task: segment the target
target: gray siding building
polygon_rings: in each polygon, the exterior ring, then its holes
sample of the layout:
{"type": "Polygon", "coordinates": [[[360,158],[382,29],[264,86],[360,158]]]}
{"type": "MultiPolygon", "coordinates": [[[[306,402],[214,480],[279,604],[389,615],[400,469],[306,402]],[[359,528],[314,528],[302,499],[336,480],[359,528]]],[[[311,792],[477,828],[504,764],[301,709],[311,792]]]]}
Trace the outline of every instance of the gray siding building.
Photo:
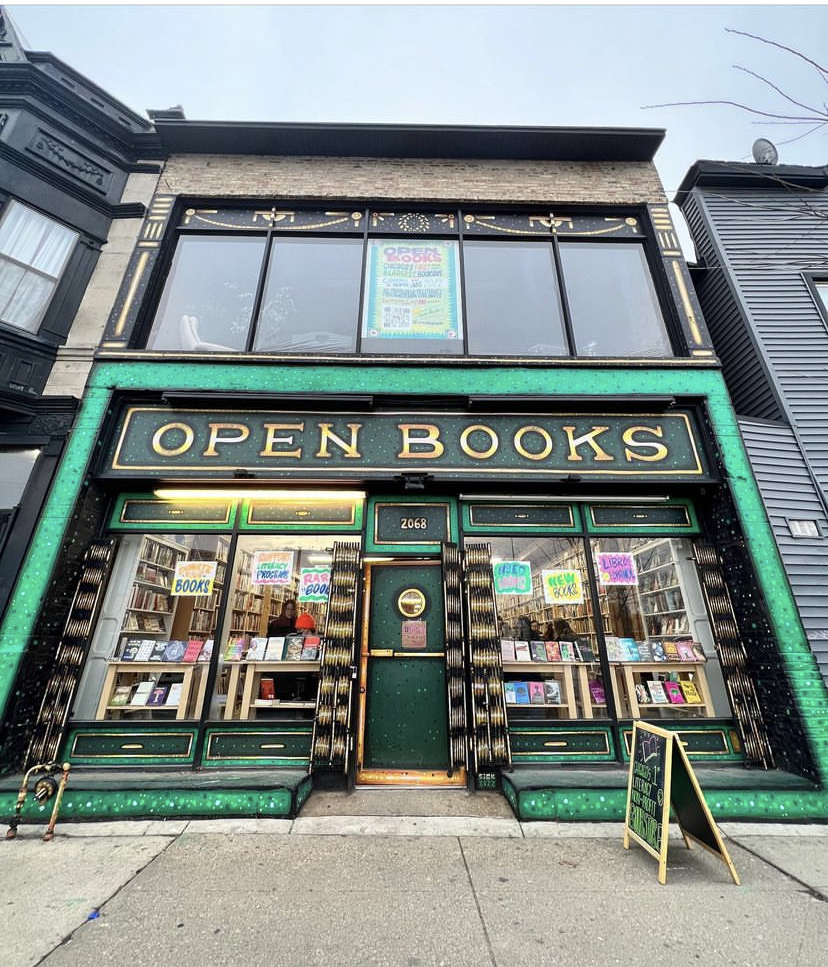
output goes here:
{"type": "Polygon", "coordinates": [[[699,258],[692,275],[739,419],[740,427],[808,639],[824,679],[828,681],[828,195],[828,168],[698,161],[687,173],[676,200],[687,219],[699,258]]]}

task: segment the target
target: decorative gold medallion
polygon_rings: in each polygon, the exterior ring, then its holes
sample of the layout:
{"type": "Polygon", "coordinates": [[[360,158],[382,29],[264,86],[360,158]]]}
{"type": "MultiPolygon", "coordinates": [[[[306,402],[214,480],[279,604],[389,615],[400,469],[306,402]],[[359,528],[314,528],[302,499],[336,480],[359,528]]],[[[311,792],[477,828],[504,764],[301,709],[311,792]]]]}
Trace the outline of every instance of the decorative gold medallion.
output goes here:
{"type": "Polygon", "coordinates": [[[426,598],[424,593],[418,588],[408,588],[401,593],[397,600],[397,607],[401,615],[407,618],[417,618],[426,610],[426,598]]]}

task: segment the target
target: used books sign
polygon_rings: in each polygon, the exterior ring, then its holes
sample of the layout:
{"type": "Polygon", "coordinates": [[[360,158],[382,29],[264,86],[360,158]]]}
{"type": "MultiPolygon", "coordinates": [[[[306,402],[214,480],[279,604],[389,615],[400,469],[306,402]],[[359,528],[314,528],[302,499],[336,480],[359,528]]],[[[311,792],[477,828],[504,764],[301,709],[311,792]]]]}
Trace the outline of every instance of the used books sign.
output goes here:
{"type": "Polygon", "coordinates": [[[725,862],[736,885],[740,882],[699,786],[678,734],[636,720],[633,729],[623,846],[628,850],[631,838],[659,861],[658,882],[666,884],[669,821],[671,807],[674,813],[688,850],[693,840],[725,862]]]}
{"type": "Polygon", "coordinates": [[[448,478],[500,479],[519,473],[522,479],[560,474],[597,477],[697,479],[708,475],[692,413],[679,411],[657,414],[555,414],[349,413],[323,414],[318,412],[178,409],[162,407],[130,407],[123,415],[105,461],[104,473],[112,477],[153,471],[180,477],[220,471],[284,474],[291,472],[336,477],[346,473],[367,476],[406,472],[423,472],[448,478]]]}

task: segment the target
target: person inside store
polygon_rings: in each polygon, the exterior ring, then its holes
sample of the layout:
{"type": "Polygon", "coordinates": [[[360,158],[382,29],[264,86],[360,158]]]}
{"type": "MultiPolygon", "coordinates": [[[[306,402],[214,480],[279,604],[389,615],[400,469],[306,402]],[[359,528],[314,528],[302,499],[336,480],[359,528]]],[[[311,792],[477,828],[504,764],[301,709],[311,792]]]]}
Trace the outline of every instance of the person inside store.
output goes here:
{"type": "Polygon", "coordinates": [[[268,624],[267,633],[268,637],[274,637],[285,636],[292,633],[296,630],[296,620],[297,614],[295,601],[292,599],[287,599],[283,602],[279,615],[272,617],[268,624]]]}

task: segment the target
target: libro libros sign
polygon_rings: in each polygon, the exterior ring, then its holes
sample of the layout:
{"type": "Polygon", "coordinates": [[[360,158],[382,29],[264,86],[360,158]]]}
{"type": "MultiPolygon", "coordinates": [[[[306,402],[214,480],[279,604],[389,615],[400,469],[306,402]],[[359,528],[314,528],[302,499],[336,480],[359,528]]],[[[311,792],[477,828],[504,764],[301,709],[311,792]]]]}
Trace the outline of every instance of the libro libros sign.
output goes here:
{"type": "Polygon", "coordinates": [[[633,727],[623,845],[628,850],[632,838],[659,861],[658,880],[662,885],[666,883],[669,824],[670,812],[672,808],[687,847],[694,841],[724,861],[736,885],[741,883],[706,803],[678,734],[637,720],[633,727]]]}
{"type": "Polygon", "coordinates": [[[122,476],[151,471],[182,477],[202,476],[217,471],[247,471],[283,477],[291,472],[334,477],[355,473],[364,476],[424,472],[445,478],[503,479],[520,473],[521,480],[568,473],[605,479],[665,477],[676,480],[695,479],[708,475],[692,413],[676,411],[658,414],[455,414],[442,412],[322,414],[318,412],[178,409],[163,407],[130,407],[122,417],[106,458],[104,475],[122,476]]]}

